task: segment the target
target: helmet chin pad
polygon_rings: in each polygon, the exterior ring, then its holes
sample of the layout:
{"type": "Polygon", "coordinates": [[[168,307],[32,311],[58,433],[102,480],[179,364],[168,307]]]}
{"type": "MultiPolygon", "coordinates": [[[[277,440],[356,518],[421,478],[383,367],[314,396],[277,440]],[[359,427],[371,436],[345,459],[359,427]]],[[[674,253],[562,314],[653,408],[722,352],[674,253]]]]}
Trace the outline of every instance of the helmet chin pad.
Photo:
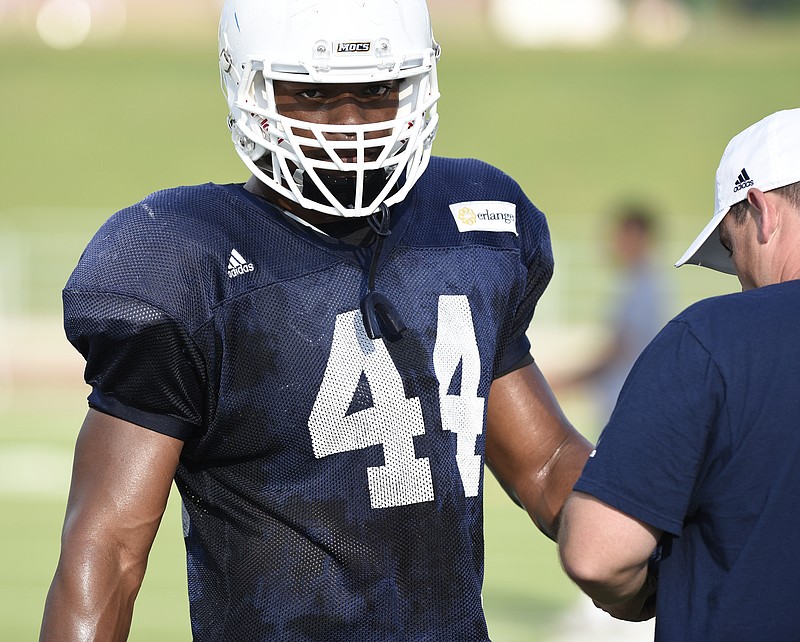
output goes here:
{"type": "MultiPolygon", "coordinates": [[[[337,175],[320,172],[318,175],[320,180],[336,199],[346,208],[351,208],[355,207],[356,185],[356,176],[348,174],[337,175]]],[[[375,200],[386,185],[387,181],[386,172],[381,169],[364,171],[364,202],[371,202],[375,200]]],[[[295,171],[295,178],[301,188],[303,196],[312,201],[319,202],[326,198],[313,180],[303,180],[305,174],[300,171],[295,171]]]]}

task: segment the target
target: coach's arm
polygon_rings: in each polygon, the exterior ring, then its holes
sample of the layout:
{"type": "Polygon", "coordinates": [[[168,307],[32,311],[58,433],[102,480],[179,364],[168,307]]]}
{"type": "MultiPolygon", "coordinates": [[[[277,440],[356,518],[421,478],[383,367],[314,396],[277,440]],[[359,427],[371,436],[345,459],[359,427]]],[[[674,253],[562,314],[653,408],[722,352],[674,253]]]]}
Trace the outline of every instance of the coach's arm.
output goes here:
{"type": "Polygon", "coordinates": [[[655,615],[656,577],[650,572],[649,561],[663,532],[636,519],[585,493],[574,492],[568,500],[563,512],[558,541],[562,564],[567,574],[601,608],[618,619],[637,621],[649,619],[655,615]]]}
{"type": "Polygon", "coordinates": [[[487,407],[486,463],[508,494],[524,508],[541,531],[555,541],[558,532],[560,512],[593,447],[566,419],[547,382],[535,362],[495,379],[490,390],[487,407]]]}
{"type": "Polygon", "coordinates": [[[60,559],[47,598],[39,641],[116,641],[128,639],[134,602],[144,576],[148,555],[164,512],[183,442],[90,409],[77,439],[71,485],[62,535],[60,559]]]}

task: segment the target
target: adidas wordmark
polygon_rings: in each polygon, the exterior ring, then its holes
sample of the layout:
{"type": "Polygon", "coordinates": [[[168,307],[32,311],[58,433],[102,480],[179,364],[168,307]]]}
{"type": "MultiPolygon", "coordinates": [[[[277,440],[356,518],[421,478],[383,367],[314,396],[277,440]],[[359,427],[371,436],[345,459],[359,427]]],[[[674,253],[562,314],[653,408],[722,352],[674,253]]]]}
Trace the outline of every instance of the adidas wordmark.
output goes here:
{"type": "Polygon", "coordinates": [[[249,262],[234,248],[231,252],[228,265],[228,278],[234,278],[247,273],[254,272],[255,269],[253,264],[249,262]]]}

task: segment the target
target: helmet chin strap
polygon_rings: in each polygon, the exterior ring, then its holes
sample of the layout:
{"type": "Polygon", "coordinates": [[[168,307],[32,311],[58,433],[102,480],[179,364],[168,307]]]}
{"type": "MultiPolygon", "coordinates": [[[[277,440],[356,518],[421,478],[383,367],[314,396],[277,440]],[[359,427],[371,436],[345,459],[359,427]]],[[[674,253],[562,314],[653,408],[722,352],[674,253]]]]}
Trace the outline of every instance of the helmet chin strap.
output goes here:
{"type": "Polygon", "coordinates": [[[375,291],[375,280],[380,256],[385,238],[391,234],[390,225],[390,211],[386,204],[382,203],[378,211],[366,218],[376,235],[368,276],[368,290],[366,295],[361,299],[360,306],[363,322],[367,336],[371,339],[385,338],[393,342],[401,339],[407,328],[399,312],[385,295],[375,291]]]}

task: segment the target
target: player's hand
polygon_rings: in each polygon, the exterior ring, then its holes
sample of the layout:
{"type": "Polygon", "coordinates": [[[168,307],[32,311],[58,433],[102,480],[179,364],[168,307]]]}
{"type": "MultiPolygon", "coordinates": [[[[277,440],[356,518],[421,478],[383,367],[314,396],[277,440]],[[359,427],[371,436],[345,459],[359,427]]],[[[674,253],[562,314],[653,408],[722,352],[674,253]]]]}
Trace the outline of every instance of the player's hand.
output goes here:
{"type": "Polygon", "coordinates": [[[644,583],[640,591],[632,598],[628,601],[610,605],[604,604],[594,601],[595,606],[603,610],[614,618],[627,621],[636,622],[646,621],[654,617],[656,613],[656,600],[657,576],[652,573],[648,573],[644,583]]]}

